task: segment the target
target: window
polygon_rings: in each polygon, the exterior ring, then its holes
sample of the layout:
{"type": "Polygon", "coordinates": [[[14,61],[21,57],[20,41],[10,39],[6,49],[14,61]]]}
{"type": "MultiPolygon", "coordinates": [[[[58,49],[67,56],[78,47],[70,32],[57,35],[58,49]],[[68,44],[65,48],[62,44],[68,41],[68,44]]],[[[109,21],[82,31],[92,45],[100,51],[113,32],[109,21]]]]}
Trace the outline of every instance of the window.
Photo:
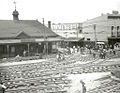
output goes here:
{"type": "Polygon", "coordinates": [[[87,38],[87,41],[90,41],[90,38],[87,38]]]}
{"type": "Polygon", "coordinates": [[[82,33],[82,30],[79,30],[79,33],[82,33]]]}
{"type": "Polygon", "coordinates": [[[120,16],[108,16],[108,19],[120,19],[120,16]]]}

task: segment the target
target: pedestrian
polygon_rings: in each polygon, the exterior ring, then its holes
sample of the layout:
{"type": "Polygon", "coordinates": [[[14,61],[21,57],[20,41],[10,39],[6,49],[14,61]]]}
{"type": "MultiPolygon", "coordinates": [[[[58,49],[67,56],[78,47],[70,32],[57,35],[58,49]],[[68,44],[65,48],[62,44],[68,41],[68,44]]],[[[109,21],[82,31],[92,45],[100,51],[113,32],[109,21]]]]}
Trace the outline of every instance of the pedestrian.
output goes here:
{"type": "Polygon", "coordinates": [[[77,47],[73,46],[73,53],[75,53],[75,48],[77,47]]]}
{"type": "Polygon", "coordinates": [[[103,57],[105,60],[106,56],[106,51],[107,50],[103,49],[103,57]]]}
{"type": "Polygon", "coordinates": [[[70,48],[70,54],[74,53],[73,52],[73,48],[70,48]]]}
{"type": "Polygon", "coordinates": [[[27,52],[26,51],[25,49],[23,52],[23,56],[25,57],[27,52]]]}
{"type": "Polygon", "coordinates": [[[86,93],[86,88],[85,84],[81,79],[80,82],[82,84],[82,88],[81,93],[86,93]]]}
{"type": "Polygon", "coordinates": [[[91,54],[91,49],[89,49],[89,54],[91,54]]]}
{"type": "Polygon", "coordinates": [[[104,54],[102,50],[101,53],[101,59],[103,59],[104,54]]]}
{"type": "Polygon", "coordinates": [[[80,52],[80,46],[77,47],[77,52],[80,52]]]}
{"type": "Polygon", "coordinates": [[[65,55],[63,53],[61,57],[63,57],[60,59],[65,60],[65,55]]]}
{"type": "Polygon", "coordinates": [[[114,48],[113,50],[113,54],[116,55],[116,52],[114,48]]]}
{"type": "Polygon", "coordinates": [[[110,47],[109,51],[111,55],[112,53],[112,49],[110,47]]]}
{"type": "Polygon", "coordinates": [[[82,46],[80,50],[82,55],[83,55],[83,50],[84,50],[82,46]]]}
{"type": "Polygon", "coordinates": [[[56,56],[57,60],[60,61],[60,54],[59,52],[56,56]]]}
{"type": "Polygon", "coordinates": [[[70,48],[68,47],[67,46],[68,54],[71,54],[70,48]]]}
{"type": "Polygon", "coordinates": [[[94,60],[96,56],[95,50],[93,50],[93,54],[92,52],[93,56],[94,60]]]}
{"type": "Polygon", "coordinates": [[[103,49],[100,49],[100,58],[103,59],[104,54],[103,49]]]}

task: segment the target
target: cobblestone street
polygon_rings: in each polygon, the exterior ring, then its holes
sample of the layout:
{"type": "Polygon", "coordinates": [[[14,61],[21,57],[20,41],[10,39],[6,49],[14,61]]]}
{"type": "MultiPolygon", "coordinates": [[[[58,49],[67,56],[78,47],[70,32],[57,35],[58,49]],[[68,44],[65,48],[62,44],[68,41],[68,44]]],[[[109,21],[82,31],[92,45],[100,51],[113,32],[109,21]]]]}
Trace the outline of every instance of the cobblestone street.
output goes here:
{"type": "Polygon", "coordinates": [[[0,66],[0,70],[1,72],[0,77],[3,82],[6,87],[7,85],[6,93],[75,93],[67,90],[74,89],[74,87],[75,87],[73,82],[76,82],[77,80],[78,84],[80,79],[81,79],[86,80],[88,77],[88,82],[85,81],[87,89],[87,93],[98,93],[98,89],[99,91],[99,93],[119,93],[119,82],[115,81],[116,80],[111,79],[110,74],[111,70],[116,69],[120,69],[120,62],[119,64],[120,58],[113,56],[112,57],[114,58],[109,57],[105,59],[100,59],[99,57],[93,58],[93,56],[88,54],[86,55],[82,55],[78,53],[75,54],[67,55],[66,54],[65,60],[61,61],[60,62],[56,60],[56,58],[43,59],[29,60],[29,61],[11,62],[1,63],[0,66]],[[88,88],[91,86],[90,83],[91,82],[96,82],[97,78],[98,79],[98,83],[91,87],[93,87],[94,88],[88,88]],[[102,73],[106,73],[106,77],[105,75],[103,78],[105,80],[99,80],[99,78],[102,78],[102,73]],[[93,76],[94,80],[89,78],[91,77],[89,76],[93,76]],[[72,76],[74,78],[69,78],[72,76]],[[78,77],[79,79],[77,79],[77,76],[80,76],[78,77]],[[81,78],[80,78],[79,77],[83,77],[81,78]]]}

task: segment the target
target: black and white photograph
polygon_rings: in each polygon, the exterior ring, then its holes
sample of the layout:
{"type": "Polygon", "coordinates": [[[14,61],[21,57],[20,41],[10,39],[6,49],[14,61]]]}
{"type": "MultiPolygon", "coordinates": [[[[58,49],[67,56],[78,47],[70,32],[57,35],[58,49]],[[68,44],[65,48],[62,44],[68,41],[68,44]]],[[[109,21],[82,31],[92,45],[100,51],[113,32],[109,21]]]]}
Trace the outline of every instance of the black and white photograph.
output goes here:
{"type": "Polygon", "coordinates": [[[120,93],[120,0],[0,0],[0,93],[120,93]]]}

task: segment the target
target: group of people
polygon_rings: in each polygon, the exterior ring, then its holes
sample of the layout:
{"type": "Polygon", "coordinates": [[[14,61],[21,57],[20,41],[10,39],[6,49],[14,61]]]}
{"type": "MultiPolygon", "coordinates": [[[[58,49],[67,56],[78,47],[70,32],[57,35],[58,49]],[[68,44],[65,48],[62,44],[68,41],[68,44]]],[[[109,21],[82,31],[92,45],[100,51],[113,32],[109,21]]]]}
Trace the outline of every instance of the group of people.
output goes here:
{"type": "MultiPolygon", "coordinates": [[[[94,59],[95,58],[97,57],[95,56],[99,56],[99,58],[104,59],[106,58],[108,52],[110,52],[110,55],[112,52],[115,56],[116,52],[113,48],[112,50],[108,45],[102,45],[92,46],[88,46],[88,45],[84,47],[76,46],[78,47],[75,46],[71,47],[67,47],[67,49],[69,52],[69,54],[78,53],[79,52],[81,54],[92,54],[94,59]],[[113,51],[110,51],[111,50],[113,51]]],[[[61,55],[60,54],[57,55],[58,57],[59,60],[61,57],[61,55]]]]}
{"type": "Polygon", "coordinates": [[[102,48],[95,50],[92,52],[94,58],[96,54],[97,55],[98,53],[99,58],[104,59],[107,57],[107,56],[109,52],[109,55],[113,54],[111,55],[116,55],[117,54],[115,49],[107,48],[102,48]],[[95,51],[97,52],[94,52],[95,51]]]}

